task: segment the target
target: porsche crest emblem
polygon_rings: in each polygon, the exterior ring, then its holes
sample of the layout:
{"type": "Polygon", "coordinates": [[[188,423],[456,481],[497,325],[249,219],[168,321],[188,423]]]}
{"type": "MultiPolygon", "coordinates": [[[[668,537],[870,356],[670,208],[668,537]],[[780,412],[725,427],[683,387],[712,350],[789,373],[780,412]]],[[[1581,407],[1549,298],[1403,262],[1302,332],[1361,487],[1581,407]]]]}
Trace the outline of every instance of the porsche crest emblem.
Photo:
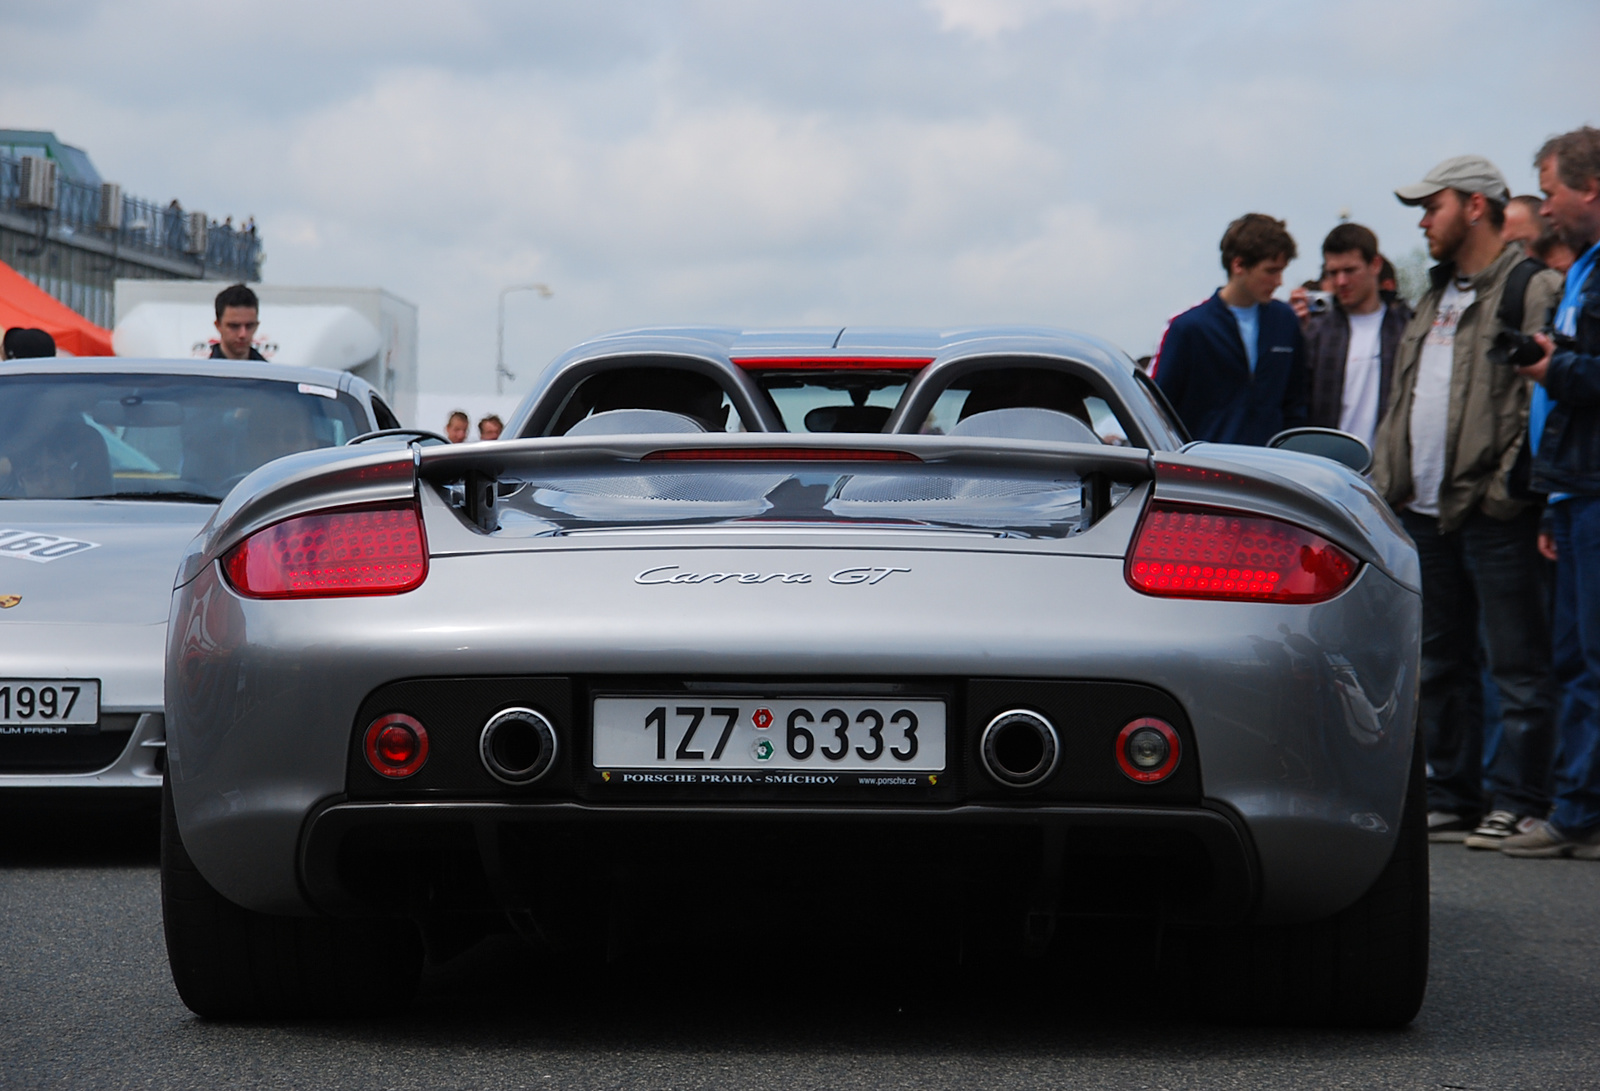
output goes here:
{"type": "Polygon", "coordinates": [[[0,595],[0,609],[9,609],[20,603],[22,596],[17,594],[0,595]]]}

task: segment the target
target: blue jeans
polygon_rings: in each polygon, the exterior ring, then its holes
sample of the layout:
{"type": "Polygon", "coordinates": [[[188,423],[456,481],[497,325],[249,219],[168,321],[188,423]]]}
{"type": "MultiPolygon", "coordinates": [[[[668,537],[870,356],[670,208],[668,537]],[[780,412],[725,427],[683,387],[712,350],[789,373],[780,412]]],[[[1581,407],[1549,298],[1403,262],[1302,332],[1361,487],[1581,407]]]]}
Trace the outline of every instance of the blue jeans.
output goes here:
{"type": "Polygon", "coordinates": [[[1558,560],[1553,639],[1553,673],[1560,690],[1560,711],[1557,722],[1561,765],[1553,823],[1564,832],[1583,834],[1600,827],[1600,497],[1575,497],[1552,505],[1558,560]]]}
{"type": "Polygon", "coordinates": [[[1550,677],[1550,633],[1537,564],[1537,510],[1530,510],[1507,522],[1473,512],[1459,529],[1441,535],[1436,519],[1407,511],[1400,513],[1403,524],[1417,546],[1422,570],[1423,630],[1419,719],[1427,750],[1429,808],[1474,817],[1488,807],[1542,818],[1549,812],[1553,730],[1554,687],[1550,677]],[[1487,773],[1488,792],[1485,800],[1483,759],[1484,717],[1481,666],[1485,659],[1499,698],[1502,734],[1487,773]]]}

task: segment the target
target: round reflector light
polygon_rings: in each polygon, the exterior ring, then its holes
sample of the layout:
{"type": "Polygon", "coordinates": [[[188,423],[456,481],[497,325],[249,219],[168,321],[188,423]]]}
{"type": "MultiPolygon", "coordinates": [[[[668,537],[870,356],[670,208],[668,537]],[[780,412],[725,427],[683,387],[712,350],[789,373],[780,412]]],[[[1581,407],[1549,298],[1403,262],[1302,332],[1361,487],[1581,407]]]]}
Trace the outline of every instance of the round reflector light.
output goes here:
{"type": "Polygon", "coordinates": [[[397,713],[383,716],[373,721],[365,731],[364,752],[369,766],[380,775],[394,779],[409,777],[418,771],[426,761],[429,749],[428,733],[419,721],[412,717],[397,713]]]}
{"type": "Polygon", "coordinates": [[[1116,758],[1123,773],[1138,783],[1154,783],[1166,779],[1178,766],[1181,755],[1181,741],[1175,729],[1165,721],[1147,716],[1133,721],[1121,728],[1116,745],[1116,758]]]}

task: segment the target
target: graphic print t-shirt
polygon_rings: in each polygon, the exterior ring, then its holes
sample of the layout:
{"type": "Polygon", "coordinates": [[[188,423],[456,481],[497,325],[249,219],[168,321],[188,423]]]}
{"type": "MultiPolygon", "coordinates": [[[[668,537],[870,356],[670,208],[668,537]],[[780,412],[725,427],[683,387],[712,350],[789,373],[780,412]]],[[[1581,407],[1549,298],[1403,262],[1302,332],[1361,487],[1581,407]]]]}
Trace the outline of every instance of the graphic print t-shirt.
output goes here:
{"type": "Polygon", "coordinates": [[[1358,436],[1371,445],[1377,424],[1381,387],[1381,327],[1387,308],[1381,304],[1377,311],[1368,314],[1348,316],[1350,339],[1344,373],[1339,429],[1358,436]]]}
{"type": "Polygon", "coordinates": [[[1475,290],[1463,290],[1453,281],[1443,292],[1436,317],[1421,349],[1410,417],[1411,464],[1414,492],[1409,508],[1416,513],[1437,518],[1439,513],[1438,499],[1445,472],[1445,453],[1455,336],[1463,312],[1475,299],[1475,290]]]}

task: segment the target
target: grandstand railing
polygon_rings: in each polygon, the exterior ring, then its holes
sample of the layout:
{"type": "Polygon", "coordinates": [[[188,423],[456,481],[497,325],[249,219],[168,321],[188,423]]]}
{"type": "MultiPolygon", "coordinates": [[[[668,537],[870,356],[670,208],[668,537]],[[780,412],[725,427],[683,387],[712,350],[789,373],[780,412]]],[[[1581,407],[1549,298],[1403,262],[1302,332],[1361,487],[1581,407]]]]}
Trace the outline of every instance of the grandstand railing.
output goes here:
{"type": "Polygon", "coordinates": [[[140,253],[201,266],[196,272],[208,278],[259,281],[262,250],[256,231],[208,222],[203,253],[192,252],[188,213],[175,201],[165,206],[125,194],[121,198],[121,224],[116,230],[101,226],[101,188],[57,177],[54,210],[25,207],[21,202],[21,159],[0,154],[0,211],[35,220],[41,236],[52,233],[66,240],[78,234],[101,240],[135,261],[140,253]]]}

